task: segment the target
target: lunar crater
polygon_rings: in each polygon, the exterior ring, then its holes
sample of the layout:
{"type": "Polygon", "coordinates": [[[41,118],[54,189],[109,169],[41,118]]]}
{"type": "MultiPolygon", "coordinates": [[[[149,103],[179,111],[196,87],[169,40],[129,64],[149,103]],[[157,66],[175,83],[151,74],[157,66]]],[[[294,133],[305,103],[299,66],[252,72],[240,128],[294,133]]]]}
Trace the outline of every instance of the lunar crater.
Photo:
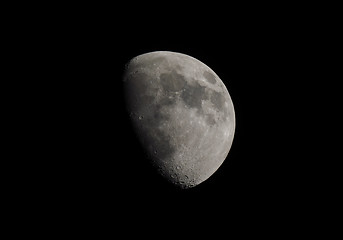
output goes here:
{"type": "Polygon", "coordinates": [[[213,114],[206,114],[206,123],[210,126],[214,126],[216,123],[217,122],[213,114]]]}
{"type": "Polygon", "coordinates": [[[208,71],[204,71],[203,75],[208,82],[212,84],[215,84],[217,82],[216,78],[212,73],[208,71]]]}

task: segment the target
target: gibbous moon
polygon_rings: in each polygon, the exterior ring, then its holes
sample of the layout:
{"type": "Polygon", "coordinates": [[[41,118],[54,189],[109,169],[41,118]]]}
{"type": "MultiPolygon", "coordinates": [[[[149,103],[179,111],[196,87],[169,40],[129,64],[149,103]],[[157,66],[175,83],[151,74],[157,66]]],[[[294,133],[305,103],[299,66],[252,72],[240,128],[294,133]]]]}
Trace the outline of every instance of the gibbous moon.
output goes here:
{"type": "Polygon", "coordinates": [[[126,66],[123,77],[127,110],[128,110],[132,124],[140,142],[154,167],[168,181],[181,188],[191,188],[201,183],[210,177],[221,165],[228,155],[234,137],[235,125],[235,116],[233,103],[226,87],[216,73],[203,63],[193,57],[180,53],[165,51],[157,51],[140,55],[130,60],[126,66]]]}

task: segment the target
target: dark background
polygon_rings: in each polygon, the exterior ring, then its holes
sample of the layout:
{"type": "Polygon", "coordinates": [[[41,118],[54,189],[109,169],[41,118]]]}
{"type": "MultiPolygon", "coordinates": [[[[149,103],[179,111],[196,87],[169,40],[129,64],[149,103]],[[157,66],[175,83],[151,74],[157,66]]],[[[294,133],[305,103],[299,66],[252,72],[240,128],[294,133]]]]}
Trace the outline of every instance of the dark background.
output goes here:
{"type": "Polygon", "coordinates": [[[118,221],[120,226],[146,222],[152,226],[192,228],[223,220],[217,228],[240,227],[287,228],[288,219],[296,223],[315,214],[311,211],[319,182],[312,171],[315,162],[307,154],[314,147],[308,145],[308,133],[312,133],[319,103],[314,108],[311,96],[311,85],[315,84],[307,75],[315,70],[310,63],[317,53],[313,50],[312,26],[307,17],[296,11],[291,14],[278,8],[274,11],[256,11],[253,6],[239,10],[229,7],[214,7],[203,6],[199,9],[169,6],[162,11],[147,10],[135,5],[136,12],[129,11],[130,7],[121,5],[108,12],[101,9],[84,10],[80,7],[56,13],[47,22],[41,21],[49,17],[37,18],[37,24],[31,24],[25,38],[31,39],[30,54],[39,58],[36,66],[41,80],[37,85],[37,89],[44,97],[36,98],[41,116],[36,122],[42,130],[37,148],[41,149],[36,166],[36,184],[30,185],[32,199],[39,192],[38,205],[46,206],[48,216],[52,211],[66,221],[92,223],[106,226],[118,221]],[[206,181],[194,188],[187,190],[177,189],[161,180],[149,166],[130,126],[124,105],[121,78],[125,64],[132,58],[140,54],[159,50],[180,52],[196,58],[214,70],[227,87],[235,107],[236,119],[236,129],[233,144],[227,158],[219,169],[206,181]],[[309,119],[308,114],[315,117],[309,119]]]}
{"type": "Polygon", "coordinates": [[[239,22],[238,26],[233,23],[223,23],[219,29],[199,23],[183,28],[177,25],[159,26],[162,22],[144,22],[137,26],[126,25],[124,30],[98,26],[82,29],[67,47],[72,53],[69,60],[74,76],[66,78],[66,86],[72,97],[72,104],[66,103],[72,117],[66,121],[70,132],[66,135],[72,155],[67,159],[66,164],[72,159],[70,173],[75,176],[70,192],[79,198],[78,192],[101,202],[104,198],[106,205],[118,200],[127,210],[145,211],[149,214],[172,210],[194,208],[198,211],[211,211],[248,212],[252,211],[263,212],[286,211],[298,193],[302,191],[297,174],[300,156],[295,149],[299,147],[296,140],[299,121],[297,109],[294,105],[297,92],[296,60],[294,54],[299,44],[298,39],[276,30],[283,26],[270,23],[266,26],[261,24],[239,22]],[[233,144],[227,159],[218,171],[208,180],[194,189],[181,191],[163,183],[146,164],[146,160],[131,130],[123,104],[121,84],[121,75],[125,63],[137,55],[156,50],[175,51],[193,56],[208,65],[220,76],[231,95],[235,108],[237,125],[233,144]]]}

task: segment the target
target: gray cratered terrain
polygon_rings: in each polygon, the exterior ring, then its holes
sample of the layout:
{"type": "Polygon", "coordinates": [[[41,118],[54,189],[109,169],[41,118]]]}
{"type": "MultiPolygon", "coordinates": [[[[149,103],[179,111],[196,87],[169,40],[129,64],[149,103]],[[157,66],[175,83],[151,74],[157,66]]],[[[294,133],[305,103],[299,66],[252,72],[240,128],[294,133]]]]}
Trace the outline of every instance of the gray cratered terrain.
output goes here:
{"type": "Polygon", "coordinates": [[[235,129],[235,116],[233,104],[227,89],[216,73],[203,63],[196,59],[184,54],[165,51],[158,51],[140,55],[134,58],[127,64],[123,78],[125,89],[125,94],[127,106],[133,126],[141,144],[146,151],[152,164],[165,179],[182,188],[194,187],[207,179],[217,170],[226,158],[231,147],[235,129]]]}

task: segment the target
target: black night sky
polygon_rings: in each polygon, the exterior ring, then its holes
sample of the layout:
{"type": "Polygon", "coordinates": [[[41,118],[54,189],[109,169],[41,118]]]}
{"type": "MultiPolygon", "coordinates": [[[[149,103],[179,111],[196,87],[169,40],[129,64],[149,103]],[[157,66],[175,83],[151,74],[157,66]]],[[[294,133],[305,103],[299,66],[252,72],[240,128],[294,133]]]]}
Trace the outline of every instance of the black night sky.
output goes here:
{"type": "MultiPolygon", "coordinates": [[[[74,85],[78,90],[76,111],[80,111],[77,116],[79,122],[75,122],[76,130],[81,136],[80,152],[85,157],[75,161],[83,163],[74,167],[84,169],[83,175],[91,186],[91,190],[108,200],[113,198],[120,201],[129,208],[145,210],[144,202],[153,208],[159,204],[188,201],[195,201],[201,205],[212,204],[216,207],[236,211],[258,210],[257,205],[268,208],[282,204],[293,195],[286,194],[295,186],[296,160],[294,155],[295,143],[289,141],[295,134],[294,124],[297,115],[292,107],[292,98],[296,93],[289,95],[289,91],[293,89],[294,73],[288,70],[292,67],[293,42],[271,26],[260,27],[253,24],[236,26],[236,24],[222,24],[220,29],[211,28],[211,34],[203,31],[203,27],[199,26],[191,29],[178,29],[174,26],[166,27],[157,31],[153,28],[140,26],[134,32],[130,29],[107,31],[101,28],[92,30],[101,33],[96,37],[92,36],[84,43],[76,42],[77,54],[82,52],[82,61],[86,64],[77,66],[87,73],[78,81],[81,85],[74,85]],[[195,57],[213,69],[219,76],[226,86],[234,103],[236,115],[236,130],[233,144],[227,159],[215,174],[205,182],[193,189],[181,191],[159,181],[159,179],[145,163],[146,159],[134,137],[124,110],[121,85],[121,75],[125,63],[137,55],[158,50],[175,51],[195,57]]],[[[85,185],[85,192],[90,185],[85,185]]],[[[294,190],[299,191],[298,185],[294,190]]]]}
{"type": "Polygon", "coordinates": [[[54,76],[52,89],[56,98],[53,104],[60,114],[53,115],[55,137],[53,149],[54,156],[46,175],[53,179],[47,186],[61,211],[69,209],[80,218],[94,215],[99,218],[138,218],[142,221],[149,215],[156,221],[166,221],[165,216],[181,216],[182,221],[189,219],[194,222],[204,213],[212,216],[205,221],[220,217],[238,223],[247,219],[258,222],[262,215],[271,220],[295,213],[299,209],[305,210],[308,203],[307,195],[314,187],[305,174],[307,165],[305,137],[310,124],[301,117],[308,111],[308,100],[303,98],[307,83],[304,77],[305,57],[309,57],[308,40],[301,24],[292,22],[286,17],[278,17],[278,13],[261,16],[250,9],[249,14],[243,11],[235,14],[233,10],[209,15],[203,19],[201,14],[141,13],[132,19],[113,14],[81,14],[63,23],[57,22],[48,26],[57,30],[45,37],[46,55],[57,56],[47,71],[54,76]],[[233,144],[227,158],[219,169],[206,181],[194,188],[187,190],[177,189],[160,180],[148,164],[130,126],[124,104],[121,79],[125,64],[132,58],[140,54],[159,50],[179,52],[196,58],[214,70],[227,87],[235,107],[236,127],[233,144]]]}

